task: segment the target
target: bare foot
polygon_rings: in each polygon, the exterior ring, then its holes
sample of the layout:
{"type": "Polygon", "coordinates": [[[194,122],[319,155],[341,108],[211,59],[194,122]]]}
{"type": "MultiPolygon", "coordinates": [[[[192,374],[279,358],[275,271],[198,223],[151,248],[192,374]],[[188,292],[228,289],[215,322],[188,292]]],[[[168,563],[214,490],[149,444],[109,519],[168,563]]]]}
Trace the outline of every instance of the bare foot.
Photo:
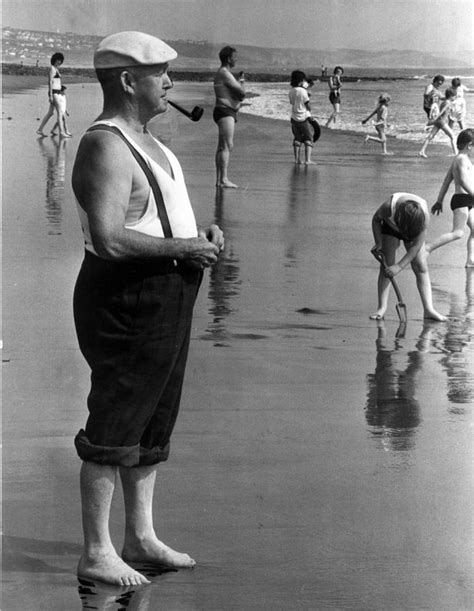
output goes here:
{"type": "Polygon", "coordinates": [[[238,188],[238,185],[235,184],[228,180],[224,181],[222,181],[217,184],[216,186],[223,188],[238,188]]]}
{"type": "Polygon", "coordinates": [[[420,151],[418,154],[418,156],[425,158],[427,158],[426,152],[425,154],[424,152],[420,151]]]}
{"type": "Polygon", "coordinates": [[[474,268],[474,262],[468,261],[467,261],[465,265],[465,268],[474,268]]]}
{"type": "Polygon", "coordinates": [[[174,568],[191,568],[195,566],[196,562],[188,554],[179,552],[174,550],[159,540],[155,536],[150,540],[141,542],[134,545],[123,546],[122,557],[126,562],[147,562],[152,564],[174,568]]]}
{"type": "Polygon", "coordinates": [[[433,311],[425,311],[424,314],[424,319],[428,319],[443,322],[447,320],[447,317],[439,313],[435,310],[431,310],[433,311]]]}
{"type": "Polygon", "coordinates": [[[428,256],[431,252],[431,244],[427,243],[425,243],[425,251],[428,256]]]}
{"type": "Polygon", "coordinates": [[[364,143],[368,143],[370,139],[370,136],[368,135],[366,135],[364,139],[364,143]]]}
{"type": "Polygon", "coordinates": [[[151,583],[144,575],[136,571],[122,560],[113,549],[113,552],[99,554],[93,558],[86,558],[81,555],[77,570],[77,576],[83,578],[119,586],[134,586],[151,583]]]}
{"type": "Polygon", "coordinates": [[[368,317],[372,320],[383,320],[384,318],[384,312],[380,312],[378,311],[368,317]]]}
{"type": "Polygon", "coordinates": [[[305,161],[305,163],[304,161],[305,165],[316,165],[316,162],[312,161],[305,161]]]}
{"type": "Polygon", "coordinates": [[[38,131],[37,129],[36,134],[42,137],[46,137],[46,134],[39,130],[38,131]]]}
{"type": "Polygon", "coordinates": [[[395,154],[392,152],[383,152],[382,154],[386,156],[391,156],[395,154]]]}
{"type": "Polygon", "coordinates": [[[60,137],[63,138],[70,138],[71,136],[71,134],[64,132],[65,133],[60,133],[60,137]]]}

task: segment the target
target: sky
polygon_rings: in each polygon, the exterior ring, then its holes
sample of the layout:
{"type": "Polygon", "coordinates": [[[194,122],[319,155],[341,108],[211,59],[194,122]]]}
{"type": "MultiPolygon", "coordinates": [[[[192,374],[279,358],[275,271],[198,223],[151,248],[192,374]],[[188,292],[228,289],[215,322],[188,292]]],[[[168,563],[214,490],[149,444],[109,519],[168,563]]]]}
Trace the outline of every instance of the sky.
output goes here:
{"type": "Polygon", "coordinates": [[[457,52],[474,49],[474,0],[2,0],[2,26],[50,31],[69,31],[104,36],[120,30],[140,30],[169,40],[186,39],[235,44],[247,44],[268,47],[294,47],[331,50],[340,48],[370,50],[415,50],[439,54],[446,53],[455,58],[457,52]]]}

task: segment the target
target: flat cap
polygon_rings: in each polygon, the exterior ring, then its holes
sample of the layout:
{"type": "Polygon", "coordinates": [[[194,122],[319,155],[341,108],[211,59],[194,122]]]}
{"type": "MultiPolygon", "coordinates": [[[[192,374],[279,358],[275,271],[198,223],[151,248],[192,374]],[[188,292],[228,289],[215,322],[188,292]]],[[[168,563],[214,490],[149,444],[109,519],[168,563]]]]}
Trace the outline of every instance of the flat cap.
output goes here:
{"type": "Polygon", "coordinates": [[[165,63],[177,57],[177,52],[163,41],[155,37],[141,32],[133,31],[125,31],[109,35],[101,41],[95,51],[94,56],[94,67],[102,69],[123,67],[152,65],[165,63]]]}

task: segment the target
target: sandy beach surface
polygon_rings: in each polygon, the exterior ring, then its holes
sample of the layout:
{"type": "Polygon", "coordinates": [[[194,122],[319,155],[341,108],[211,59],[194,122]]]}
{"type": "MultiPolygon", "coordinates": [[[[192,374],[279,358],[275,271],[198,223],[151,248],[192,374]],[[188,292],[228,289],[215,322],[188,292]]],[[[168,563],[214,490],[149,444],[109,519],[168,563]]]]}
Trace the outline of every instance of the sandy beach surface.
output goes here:
{"type": "MultiPolygon", "coordinates": [[[[99,85],[73,84],[67,87],[72,140],[36,139],[35,132],[47,108],[46,88],[13,94],[3,89],[3,605],[4,611],[96,609],[110,610],[219,611],[358,609],[365,611],[419,609],[454,611],[473,609],[473,355],[474,271],[465,269],[465,240],[434,252],[431,265],[435,305],[450,317],[447,323],[424,322],[413,274],[406,270],[398,278],[409,316],[406,329],[399,330],[393,294],[385,322],[376,323],[367,317],[376,307],[377,265],[369,253],[372,243],[370,220],[375,209],[392,191],[412,191],[433,203],[449,162],[447,146],[431,145],[427,161],[417,157],[418,144],[391,140],[392,157],[382,158],[377,147],[364,146],[362,136],[324,130],[312,156],[318,165],[309,167],[293,165],[289,122],[239,117],[229,175],[241,189],[214,190],[215,126],[212,122],[211,84],[176,84],[172,98],[189,108],[198,103],[206,109],[198,124],[171,110],[150,126],[180,158],[199,223],[217,222],[226,232],[226,249],[218,265],[205,278],[197,305],[181,412],[173,438],[170,460],[160,467],[155,502],[157,534],[172,547],[189,553],[198,561],[194,571],[163,572],[144,566],[152,585],[127,591],[76,581],[75,572],[82,541],[78,482],[79,464],[72,438],[85,421],[89,371],[77,347],[72,318],[72,290],[82,257],[82,237],[69,182],[80,135],[100,110],[99,85]]],[[[124,529],[120,489],[115,500],[111,524],[113,539],[119,549],[124,529]]],[[[430,237],[450,228],[451,212],[431,220],[430,237]]]]}

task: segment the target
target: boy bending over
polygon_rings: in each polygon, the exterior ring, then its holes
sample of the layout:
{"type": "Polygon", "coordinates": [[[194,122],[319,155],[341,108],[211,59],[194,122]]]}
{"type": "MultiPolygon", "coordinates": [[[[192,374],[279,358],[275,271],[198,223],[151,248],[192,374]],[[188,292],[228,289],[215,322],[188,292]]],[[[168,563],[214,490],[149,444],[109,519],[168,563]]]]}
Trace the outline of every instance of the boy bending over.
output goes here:
{"type": "Polygon", "coordinates": [[[395,193],[377,209],[372,220],[372,228],[375,244],[372,250],[383,254],[386,262],[387,268],[381,265],[378,278],[378,309],[369,318],[376,320],[382,319],[387,308],[390,285],[390,279],[396,275],[410,263],[416,278],[417,286],[424,309],[424,317],[443,322],[447,318],[435,310],[433,306],[431,284],[427,262],[427,255],[425,245],[425,240],[429,218],[429,211],[425,200],[413,194],[407,193],[395,193]],[[406,249],[406,254],[396,263],[396,252],[402,239],[406,249]]]}

